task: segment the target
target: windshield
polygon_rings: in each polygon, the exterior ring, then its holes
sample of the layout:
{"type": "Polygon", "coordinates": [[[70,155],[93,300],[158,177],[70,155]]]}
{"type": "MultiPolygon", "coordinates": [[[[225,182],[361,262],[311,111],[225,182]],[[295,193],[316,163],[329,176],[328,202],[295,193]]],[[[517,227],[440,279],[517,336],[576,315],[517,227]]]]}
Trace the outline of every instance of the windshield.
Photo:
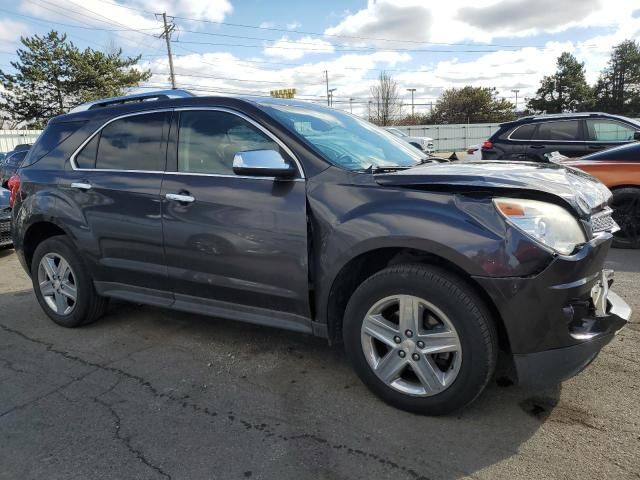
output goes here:
{"type": "Polygon", "coordinates": [[[264,102],[262,106],[266,112],[285,124],[302,137],[334,165],[349,170],[363,170],[380,168],[411,167],[423,160],[424,156],[420,151],[400,140],[390,133],[372,124],[352,115],[317,105],[288,105],[264,102]]]}

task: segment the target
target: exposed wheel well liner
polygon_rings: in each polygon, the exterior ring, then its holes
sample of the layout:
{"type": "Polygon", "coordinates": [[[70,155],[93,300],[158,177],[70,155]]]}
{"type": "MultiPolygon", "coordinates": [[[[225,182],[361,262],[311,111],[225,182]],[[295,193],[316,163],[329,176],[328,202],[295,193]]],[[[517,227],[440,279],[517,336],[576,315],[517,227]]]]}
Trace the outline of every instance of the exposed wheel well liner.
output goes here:
{"type": "Polygon", "coordinates": [[[494,303],[484,289],[474,281],[472,277],[459,267],[451,262],[439,256],[424,251],[407,248],[380,248],[362,254],[350,260],[341,270],[333,282],[328,299],[327,312],[328,334],[331,342],[340,342],[342,338],[342,323],[347,304],[353,293],[362,282],[379,271],[391,265],[407,263],[419,263],[438,266],[453,273],[474,290],[483,301],[494,319],[498,335],[499,345],[502,350],[510,351],[508,339],[503,321],[494,303]]]}
{"type": "Polygon", "coordinates": [[[27,264],[30,268],[33,257],[33,255],[38,245],[43,241],[51,237],[59,235],[65,235],[65,232],[59,227],[53,223],[45,221],[41,221],[33,224],[28,229],[24,237],[23,245],[24,255],[27,264]]]}

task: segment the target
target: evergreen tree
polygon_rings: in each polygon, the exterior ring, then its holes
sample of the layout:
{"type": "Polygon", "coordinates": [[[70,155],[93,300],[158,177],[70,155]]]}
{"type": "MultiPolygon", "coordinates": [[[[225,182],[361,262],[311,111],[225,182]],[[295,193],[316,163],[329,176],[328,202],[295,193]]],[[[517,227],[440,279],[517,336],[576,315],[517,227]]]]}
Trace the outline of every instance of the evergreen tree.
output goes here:
{"type": "Polygon", "coordinates": [[[74,106],[82,102],[98,98],[121,95],[127,88],[135,86],[141,81],[147,80],[151,75],[149,71],[144,71],[134,68],[141,57],[123,57],[120,49],[108,54],[90,49],[81,50],[68,40],[66,35],[51,30],[47,35],[21,38],[23,48],[17,49],[18,61],[10,63],[17,73],[10,73],[0,70],[0,81],[5,90],[0,93],[0,111],[4,112],[5,119],[34,128],[42,128],[49,118],[65,113],[74,106]]]}
{"type": "Polygon", "coordinates": [[[528,108],[537,112],[555,113],[585,111],[593,107],[593,91],[586,82],[584,64],[579,62],[571,53],[563,52],[557,60],[557,70],[555,74],[543,78],[535,97],[528,101],[528,108]]]}

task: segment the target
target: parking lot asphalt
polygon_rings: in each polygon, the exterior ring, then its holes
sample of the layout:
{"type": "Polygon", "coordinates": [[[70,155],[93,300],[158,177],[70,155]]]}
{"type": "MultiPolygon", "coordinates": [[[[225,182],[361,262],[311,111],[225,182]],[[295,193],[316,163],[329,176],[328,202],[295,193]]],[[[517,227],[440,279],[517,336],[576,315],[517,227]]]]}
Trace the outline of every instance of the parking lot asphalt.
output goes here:
{"type": "MultiPolygon", "coordinates": [[[[640,328],[637,322],[624,329],[585,372],[560,386],[542,391],[492,384],[474,405],[453,416],[430,419],[390,408],[369,393],[352,372],[340,347],[328,347],[324,340],[289,332],[124,303],[112,303],[108,315],[93,325],[71,331],[54,325],[39,308],[28,280],[11,249],[0,251],[0,479],[360,479],[393,479],[640,478],[640,328]]],[[[618,271],[614,289],[635,308],[633,321],[640,321],[640,251],[612,250],[608,262],[618,271]]]]}

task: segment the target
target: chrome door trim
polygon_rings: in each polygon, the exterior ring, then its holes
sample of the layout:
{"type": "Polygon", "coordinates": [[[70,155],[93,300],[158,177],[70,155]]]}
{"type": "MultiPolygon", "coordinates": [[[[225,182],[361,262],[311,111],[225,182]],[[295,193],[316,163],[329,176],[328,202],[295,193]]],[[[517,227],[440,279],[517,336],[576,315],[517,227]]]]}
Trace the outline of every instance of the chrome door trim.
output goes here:
{"type": "MultiPolygon", "coordinates": [[[[625,140],[615,141],[580,140],[561,140],[539,139],[531,139],[527,140],[517,139],[512,139],[511,137],[516,131],[525,126],[531,125],[532,123],[520,125],[507,136],[507,140],[514,142],[536,142],[559,143],[585,143],[624,144],[632,142],[634,140],[623,141],[625,140]]],[[[542,124],[572,121],[600,120],[596,118],[590,118],[585,116],[578,119],[566,119],[550,120],[539,122],[533,122],[533,124],[537,126],[542,124]]],[[[631,126],[620,121],[605,119],[607,120],[624,126],[631,127],[631,126]]],[[[586,127],[586,124],[583,125],[583,131],[586,127]]]]}

